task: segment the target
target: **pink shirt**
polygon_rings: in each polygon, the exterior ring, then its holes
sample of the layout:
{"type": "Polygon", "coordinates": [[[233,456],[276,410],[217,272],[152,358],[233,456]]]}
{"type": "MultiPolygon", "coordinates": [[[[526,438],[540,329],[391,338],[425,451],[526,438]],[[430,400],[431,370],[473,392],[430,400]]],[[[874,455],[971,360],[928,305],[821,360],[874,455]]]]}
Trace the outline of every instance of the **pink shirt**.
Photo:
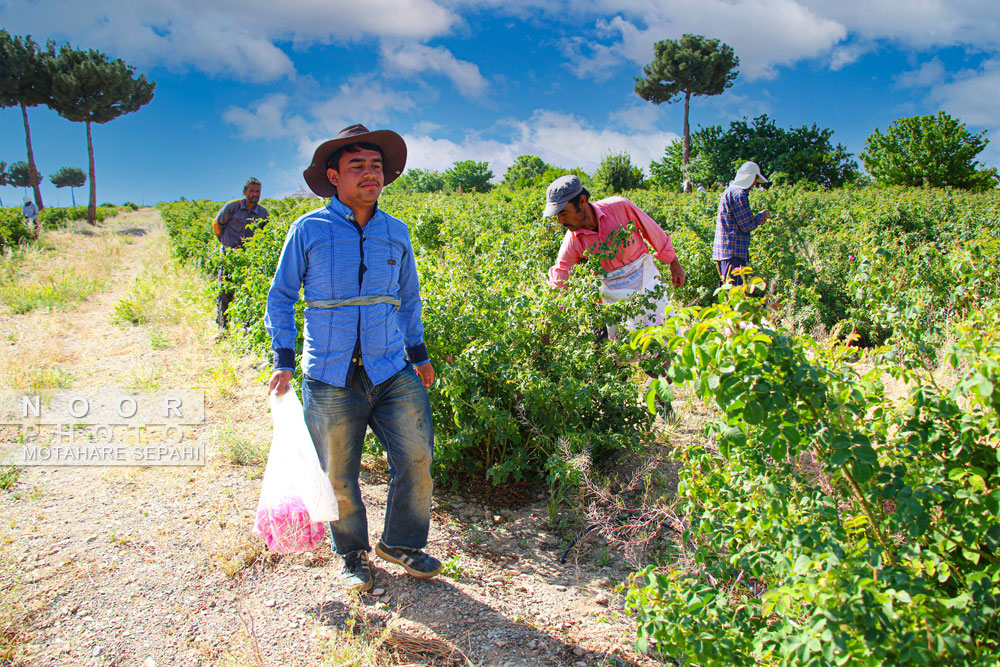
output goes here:
{"type": "Polygon", "coordinates": [[[676,257],[670,238],[651,217],[628,200],[621,197],[610,197],[592,203],[598,222],[597,231],[583,229],[566,232],[555,263],[548,271],[548,284],[554,288],[563,286],[572,267],[583,259],[592,246],[605,241],[615,230],[626,227],[629,221],[635,221],[637,229],[627,243],[610,261],[602,260],[602,268],[609,272],[633,262],[649,252],[643,237],[653,249],[654,257],[669,265],[676,257]]]}

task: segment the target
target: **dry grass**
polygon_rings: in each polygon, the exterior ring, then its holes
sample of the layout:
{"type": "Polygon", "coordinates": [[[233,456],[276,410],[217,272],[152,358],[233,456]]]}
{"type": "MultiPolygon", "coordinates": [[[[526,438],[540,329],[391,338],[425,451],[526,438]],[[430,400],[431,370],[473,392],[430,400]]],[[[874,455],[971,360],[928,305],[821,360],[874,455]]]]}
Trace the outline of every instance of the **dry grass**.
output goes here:
{"type": "Polygon", "coordinates": [[[230,578],[234,578],[260,561],[271,563],[279,561],[281,556],[266,551],[263,541],[251,533],[256,508],[239,505],[228,493],[211,506],[212,518],[207,522],[203,541],[207,546],[207,557],[211,566],[217,568],[230,578]]]}
{"type": "Polygon", "coordinates": [[[376,611],[370,611],[356,598],[352,598],[348,616],[341,628],[326,627],[314,650],[315,664],[325,667],[402,667],[411,665],[459,667],[472,664],[462,651],[452,643],[435,637],[426,637],[406,629],[398,611],[389,617],[376,611]]]}
{"type": "Polygon", "coordinates": [[[45,605],[41,600],[49,596],[41,596],[34,592],[29,593],[30,585],[24,581],[20,568],[2,555],[0,551],[0,665],[21,665],[20,658],[31,639],[31,631],[36,619],[45,605]]]}
{"type": "Polygon", "coordinates": [[[76,225],[66,229],[47,233],[38,244],[4,257],[0,263],[0,301],[14,313],[23,314],[37,309],[60,310],[71,309],[105,287],[120,258],[124,240],[110,228],[103,228],[89,235],[83,234],[84,229],[76,225]],[[59,262],[52,261],[54,255],[58,255],[59,262]]]}

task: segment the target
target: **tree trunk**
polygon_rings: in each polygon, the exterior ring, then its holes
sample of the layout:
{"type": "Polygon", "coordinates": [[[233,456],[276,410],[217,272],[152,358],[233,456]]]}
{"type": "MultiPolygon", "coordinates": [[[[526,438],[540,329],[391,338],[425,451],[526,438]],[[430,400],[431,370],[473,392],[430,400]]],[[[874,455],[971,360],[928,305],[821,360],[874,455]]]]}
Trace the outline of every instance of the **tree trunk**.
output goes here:
{"type": "Polygon", "coordinates": [[[37,172],[34,160],[30,137],[30,130],[25,106],[22,102],[20,106],[22,114],[25,131],[29,172],[29,180],[32,184],[35,202],[39,210],[44,209],[38,181],[35,177],[37,172]]]}
{"type": "Polygon", "coordinates": [[[96,193],[95,168],[91,127],[91,121],[87,120],[86,125],[88,146],[89,162],[90,196],[88,211],[88,223],[92,225],[96,226],[96,193]]]}
{"type": "Polygon", "coordinates": [[[75,187],[71,187],[71,190],[72,204],[74,207],[76,206],[75,201],[75,187]]]}
{"type": "Polygon", "coordinates": [[[685,92],[685,99],[683,125],[682,154],[682,180],[684,192],[692,192],[692,187],[687,172],[690,156],[690,143],[689,120],[690,92],[685,92]]]}

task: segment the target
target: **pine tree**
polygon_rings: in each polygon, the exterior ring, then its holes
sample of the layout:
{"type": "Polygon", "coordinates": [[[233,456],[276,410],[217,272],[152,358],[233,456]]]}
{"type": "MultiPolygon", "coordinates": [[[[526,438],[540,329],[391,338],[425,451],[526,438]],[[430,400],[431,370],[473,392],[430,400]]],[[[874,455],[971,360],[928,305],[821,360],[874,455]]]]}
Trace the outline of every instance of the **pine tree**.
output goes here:
{"type": "MultiPolygon", "coordinates": [[[[27,152],[27,162],[30,174],[38,174],[32,148],[27,112],[27,108],[49,103],[51,95],[51,76],[49,64],[54,56],[54,43],[50,41],[43,50],[29,37],[12,36],[5,30],[0,29],[0,107],[20,106],[25,132],[27,152]]],[[[43,204],[38,180],[29,184],[33,189],[35,202],[39,209],[43,209],[43,204]]]]}
{"type": "Polygon", "coordinates": [[[119,59],[111,60],[104,54],[93,50],[83,51],[64,45],[51,63],[52,83],[52,107],[67,120],[86,123],[89,161],[90,195],[88,218],[89,224],[96,224],[96,190],[95,167],[91,123],[106,123],[128,113],[134,112],[152,100],[155,84],[143,75],[134,77],[134,68],[119,59]]]}
{"type": "MultiPolygon", "coordinates": [[[[643,68],[646,78],[636,77],[635,92],[642,98],[655,104],[670,103],[678,100],[677,95],[683,94],[684,104],[682,165],[686,169],[690,156],[690,140],[689,109],[691,96],[718,95],[731,86],[738,74],[739,59],[731,47],[715,39],[711,39],[698,35],[684,34],[680,40],[661,40],[654,45],[654,60],[643,68]]],[[[690,191],[690,181],[685,183],[685,191],[690,191]]]]}

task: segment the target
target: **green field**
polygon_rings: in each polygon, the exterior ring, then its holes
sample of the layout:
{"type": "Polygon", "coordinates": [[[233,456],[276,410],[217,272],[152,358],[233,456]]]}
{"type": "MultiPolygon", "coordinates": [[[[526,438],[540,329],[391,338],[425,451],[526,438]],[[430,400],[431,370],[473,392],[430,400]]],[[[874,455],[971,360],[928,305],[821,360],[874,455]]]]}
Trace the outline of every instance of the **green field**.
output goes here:
{"type": "MultiPolygon", "coordinates": [[[[672,533],[632,582],[628,605],[637,618],[639,645],[701,665],[988,665],[1000,660],[1000,520],[1000,336],[1000,268],[997,261],[1000,196],[925,189],[867,189],[820,192],[785,188],[753,193],[753,209],[770,208],[774,218],[754,234],[752,283],[768,298],[747,297],[743,289],[715,294],[716,273],[710,254],[717,194],[628,193],[670,233],[689,280],[673,297],[677,317],[634,340],[655,357],[672,356],[671,379],[715,408],[702,443],[674,451],[681,466],[678,493],[664,501],[673,514],[672,533]]],[[[409,223],[422,285],[426,339],[441,382],[432,396],[436,435],[436,476],[444,484],[471,474],[499,482],[545,480],[556,495],[580,481],[574,457],[613,462],[624,450],[641,451],[661,435],[639,399],[641,373],[621,370],[634,351],[628,343],[595,346],[593,328],[623,319],[626,308],[598,307],[595,268],[581,268],[566,293],[554,295],[543,283],[563,233],[553,222],[540,220],[541,192],[497,190],[487,194],[384,195],[380,206],[409,223]]],[[[237,292],[232,319],[249,347],[265,356],[270,346],[262,321],[266,292],[288,224],[316,202],[268,201],[273,222],[241,251],[220,256],[209,224],[218,202],[161,204],[176,254],[213,274],[221,261],[230,266],[237,292]]]]}

